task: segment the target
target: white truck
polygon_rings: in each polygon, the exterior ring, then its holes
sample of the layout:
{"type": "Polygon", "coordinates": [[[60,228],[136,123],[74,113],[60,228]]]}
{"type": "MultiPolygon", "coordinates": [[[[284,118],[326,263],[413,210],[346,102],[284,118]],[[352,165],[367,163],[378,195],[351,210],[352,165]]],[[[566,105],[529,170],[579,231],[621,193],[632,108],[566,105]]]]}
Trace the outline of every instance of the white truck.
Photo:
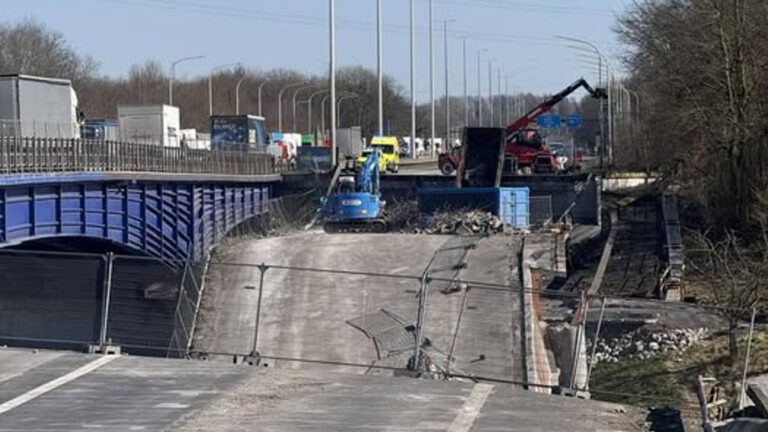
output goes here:
{"type": "Polygon", "coordinates": [[[48,138],[80,138],[78,105],[78,98],[69,80],[17,74],[0,75],[0,135],[9,136],[48,138]]]}
{"type": "Polygon", "coordinates": [[[146,105],[142,106],[122,105],[117,107],[118,115],[118,129],[119,139],[126,142],[155,145],[167,147],[181,147],[180,119],[179,107],[164,105],[146,105]]]}

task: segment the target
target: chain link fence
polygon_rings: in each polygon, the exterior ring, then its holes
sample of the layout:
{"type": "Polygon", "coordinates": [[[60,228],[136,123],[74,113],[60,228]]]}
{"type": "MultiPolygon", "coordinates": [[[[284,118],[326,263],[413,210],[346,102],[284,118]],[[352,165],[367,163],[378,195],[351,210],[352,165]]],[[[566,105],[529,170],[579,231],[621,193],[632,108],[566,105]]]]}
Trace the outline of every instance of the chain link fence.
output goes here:
{"type": "MultiPolygon", "coordinates": [[[[354,264],[354,255],[337,267],[326,267],[319,255],[316,267],[306,268],[279,264],[245,263],[225,259],[213,260],[207,265],[192,262],[176,268],[154,259],[121,255],[2,251],[3,266],[8,266],[0,279],[0,342],[14,345],[77,349],[120,347],[123,352],[153,356],[224,358],[257,354],[261,361],[280,367],[296,367],[310,363],[335,364],[340,370],[411,370],[438,375],[514,377],[515,362],[512,341],[517,339],[512,325],[518,298],[514,285],[469,281],[470,253],[480,238],[432,236],[436,252],[430,256],[401,256],[416,261],[423,272],[415,274],[394,268],[379,274],[354,264]]],[[[273,250],[275,261],[285,251],[273,250]]],[[[260,242],[268,249],[270,239],[260,242]]],[[[339,241],[355,240],[352,235],[339,241]]]]}

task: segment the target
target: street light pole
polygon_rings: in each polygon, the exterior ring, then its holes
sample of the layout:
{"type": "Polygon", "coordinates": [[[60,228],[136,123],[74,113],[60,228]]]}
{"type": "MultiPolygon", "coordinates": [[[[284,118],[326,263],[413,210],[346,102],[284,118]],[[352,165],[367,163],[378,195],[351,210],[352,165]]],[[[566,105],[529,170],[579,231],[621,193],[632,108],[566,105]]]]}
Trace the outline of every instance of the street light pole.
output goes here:
{"type": "Polygon", "coordinates": [[[292,83],[285,86],[279,90],[278,95],[278,131],[282,133],[283,130],[282,125],[282,101],[284,92],[290,88],[302,85],[304,83],[299,82],[295,83],[292,83]]]}
{"type": "Polygon", "coordinates": [[[292,100],[292,132],[295,132],[297,130],[296,119],[296,100],[298,95],[301,91],[315,87],[315,85],[307,85],[302,87],[297,88],[294,92],[292,100]]]}
{"type": "Polygon", "coordinates": [[[258,86],[258,114],[259,116],[263,116],[262,111],[262,90],[265,84],[266,84],[270,81],[268,79],[264,81],[258,86]]]}
{"type": "Polygon", "coordinates": [[[216,71],[227,68],[240,65],[240,63],[229,63],[231,64],[222,65],[212,68],[208,78],[208,88],[209,110],[209,116],[213,116],[213,76],[216,71]]]}
{"type": "MultiPolygon", "coordinates": [[[[600,110],[599,114],[600,118],[601,141],[601,169],[603,164],[603,158],[606,148],[608,152],[609,165],[612,162],[613,130],[612,107],[612,81],[610,69],[607,59],[595,45],[588,41],[571,37],[561,36],[555,36],[556,38],[570,42],[574,42],[586,47],[598,57],[599,69],[599,84],[602,83],[602,66],[604,59],[606,64],[607,74],[608,112],[608,139],[605,141],[605,130],[603,108],[603,101],[600,97],[600,110]]],[[[572,48],[581,49],[577,47],[570,47],[572,48]]]]}
{"type": "Polygon", "coordinates": [[[337,122],[338,120],[337,128],[341,126],[340,122],[341,116],[341,110],[342,102],[345,100],[350,99],[354,99],[360,97],[356,94],[344,94],[339,98],[336,109],[337,109],[337,122]]]}
{"type": "Polygon", "coordinates": [[[467,70],[467,52],[466,54],[467,38],[466,34],[463,38],[462,54],[463,62],[463,86],[464,108],[464,127],[469,127],[469,104],[468,93],[467,70]]]}
{"type": "Polygon", "coordinates": [[[497,68],[497,90],[499,94],[499,119],[498,124],[500,128],[504,120],[503,116],[504,114],[504,105],[503,103],[504,99],[502,94],[501,78],[502,80],[501,72],[501,68],[497,68]]]}
{"type": "Polygon", "coordinates": [[[430,85],[431,127],[430,139],[431,155],[434,158],[436,154],[435,131],[435,99],[434,52],[433,29],[433,0],[429,0],[429,63],[430,85]]]}
{"type": "MultiPolygon", "coordinates": [[[[329,39],[330,61],[329,69],[330,91],[331,104],[334,108],[336,104],[336,46],[335,23],[335,13],[334,0],[329,0],[329,39]]],[[[336,151],[336,140],[337,136],[336,123],[336,116],[335,109],[331,109],[331,156],[332,166],[336,165],[337,158],[336,151]]]]}
{"type": "Polygon", "coordinates": [[[488,91],[489,99],[489,106],[490,120],[489,127],[493,127],[494,123],[494,105],[492,89],[493,80],[492,73],[492,69],[493,63],[495,59],[488,59],[488,67],[489,87],[488,91]]]}
{"type": "Polygon", "coordinates": [[[330,98],[330,94],[327,95],[321,99],[321,119],[322,127],[324,130],[327,124],[326,117],[326,107],[328,104],[328,99],[330,98]]]}
{"type": "Polygon", "coordinates": [[[444,39],[445,85],[445,112],[446,130],[444,148],[446,151],[450,148],[449,144],[451,140],[451,124],[450,105],[449,82],[449,62],[448,39],[448,24],[449,20],[444,20],[444,39]]]}
{"type": "Polygon", "coordinates": [[[307,133],[312,135],[312,102],[315,97],[328,92],[330,90],[324,89],[326,90],[321,90],[314,93],[309,96],[307,106],[308,104],[307,117],[307,133]]]}
{"type": "Polygon", "coordinates": [[[481,80],[482,76],[481,69],[481,53],[488,51],[485,49],[481,50],[477,50],[477,86],[478,108],[478,122],[477,126],[482,128],[483,124],[483,114],[482,97],[481,80]]]}
{"type": "Polygon", "coordinates": [[[410,144],[411,150],[411,155],[414,159],[418,157],[416,150],[415,140],[416,130],[416,65],[415,38],[415,0],[410,0],[410,86],[411,108],[410,144]]]}
{"type": "Polygon", "coordinates": [[[236,115],[240,115],[240,99],[239,94],[241,85],[245,79],[246,77],[245,75],[239,79],[236,85],[235,91],[235,95],[236,103],[235,101],[236,109],[236,115]]]}
{"type": "Polygon", "coordinates": [[[382,9],[381,0],[376,0],[377,14],[377,68],[378,90],[378,133],[381,137],[384,133],[383,108],[383,62],[382,41],[383,37],[382,20],[382,9]]]}
{"type": "Polygon", "coordinates": [[[186,57],[178,59],[172,62],[171,66],[171,70],[169,80],[169,105],[173,106],[173,93],[175,78],[175,68],[177,64],[187,61],[202,59],[206,56],[193,56],[191,57],[186,57]]]}
{"type": "Polygon", "coordinates": [[[510,99],[511,99],[509,91],[509,82],[510,76],[505,76],[505,94],[504,101],[506,114],[505,121],[506,124],[510,124],[511,120],[511,112],[510,99]]]}

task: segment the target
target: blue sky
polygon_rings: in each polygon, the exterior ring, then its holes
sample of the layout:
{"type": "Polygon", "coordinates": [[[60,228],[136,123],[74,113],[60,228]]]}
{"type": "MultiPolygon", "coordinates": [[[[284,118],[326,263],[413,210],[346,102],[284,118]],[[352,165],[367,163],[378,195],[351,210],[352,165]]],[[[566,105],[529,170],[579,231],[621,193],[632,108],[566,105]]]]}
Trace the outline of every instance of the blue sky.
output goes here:
{"type": "MultiPolygon", "coordinates": [[[[15,21],[27,17],[36,18],[64,35],[74,48],[93,57],[100,63],[100,73],[114,76],[125,75],[131,65],[155,58],[167,66],[175,58],[205,54],[205,59],[178,65],[178,76],[205,75],[214,66],[238,61],[253,69],[285,68],[320,74],[327,72],[328,56],[328,0],[3,0],[3,21],[15,21]]],[[[452,20],[449,31],[449,83],[451,94],[462,94],[462,34],[467,35],[469,93],[477,92],[477,49],[485,49],[482,71],[483,87],[487,87],[487,58],[496,58],[495,65],[511,76],[510,88],[536,92],[554,92],[580,76],[596,76],[578,53],[553,37],[559,34],[590,40],[615,62],[622,49],[611,29],[628,0],[434,0],[434,21],[452,20]]],[[[337,46],[339,66],[362,64],[375,69],[375,0],[336,0],[337,20],[337,46]]],[[[407,91],[409,83],[409,0],[383,0],[384,40],[384,69],[407,91]]],[[[417,0],[417,65],[418,99],[428,99],[428,0],[417,0]]],[[[441,22],[434,27],[437,95],[442,95],[444,87],[443,34],[441,22]]]]}

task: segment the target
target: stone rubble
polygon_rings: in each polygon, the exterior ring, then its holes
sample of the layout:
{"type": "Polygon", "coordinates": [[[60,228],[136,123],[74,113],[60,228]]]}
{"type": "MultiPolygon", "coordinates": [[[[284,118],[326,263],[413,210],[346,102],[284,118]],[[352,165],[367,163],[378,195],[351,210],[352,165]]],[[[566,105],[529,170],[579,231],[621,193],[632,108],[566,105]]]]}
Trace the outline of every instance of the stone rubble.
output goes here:
{"type": "Polygon", "coordinates": [[[499,217],[487,212],[472,210],[474,211],[449,211],[436,214],[426,219],[420,228],[421,232],[428,234],[495,234],[504,232],[504,224],[499,217]]]}
{"type": "MultiPolygon", "coordinates": [[[[694,344],[708,337],[710,333],[707,328],[691,329],[678,329],[655,331],[645,328],[641,328],[635,331],[628,333],[618,338],[599,340],[595,354],[595,363],[605,362],[613,363],[626,359],[639,359],[643,360],[652,358],[667,352],[682,352],[694,344]]],[[[592,348],[592,342],[588,341],[589,353],[592,348]]]]}

